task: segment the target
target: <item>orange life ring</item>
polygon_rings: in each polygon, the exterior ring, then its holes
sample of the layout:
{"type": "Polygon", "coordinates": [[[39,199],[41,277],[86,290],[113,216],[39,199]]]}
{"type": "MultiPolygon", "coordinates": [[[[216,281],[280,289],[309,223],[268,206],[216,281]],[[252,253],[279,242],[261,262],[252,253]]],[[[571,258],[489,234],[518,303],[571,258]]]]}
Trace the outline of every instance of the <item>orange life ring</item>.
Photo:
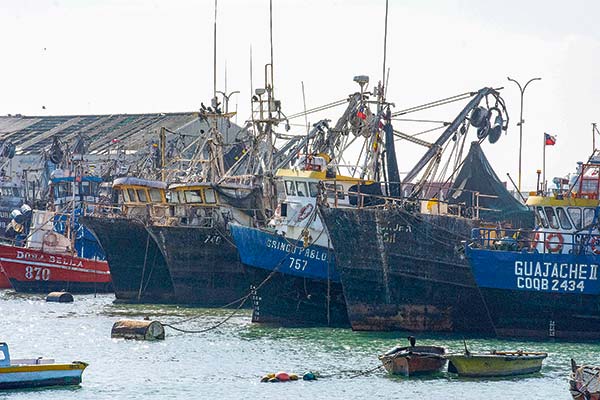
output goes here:
{"type": "Polygon", "coordinates": [[[595,236],[591,238],[589,243],[592,253],[597,254],[595,255],[600,255],[600,237],[596,236],[595,236]]]}
{"type": "Polygon", "coordinates": [[[564,240],[564,239],[561,233],[550,233],[546,238],[545,243],[545,247],[548,252],[553,253],[561,252],[563,246],[564,240]],[[555,238],[557,238],[558,242],[554,242],[551,240],[555,238]]]}
{"type": "Polygon", "coordinates": [[[540,233],[538,232],[536,232],[534,238],[534,240],[530,243],[530,247],[532,250],[535,249],[540,241],[540,233]]]}
{"type": "Polygon", "coordinates": [[[311,202],[308,204],[307,204],[303,207],[301,209],[298,213],[297,217],[297,221],[299,222],[307,218],[312,212],[314,208],[314,207],[311,202]]]}

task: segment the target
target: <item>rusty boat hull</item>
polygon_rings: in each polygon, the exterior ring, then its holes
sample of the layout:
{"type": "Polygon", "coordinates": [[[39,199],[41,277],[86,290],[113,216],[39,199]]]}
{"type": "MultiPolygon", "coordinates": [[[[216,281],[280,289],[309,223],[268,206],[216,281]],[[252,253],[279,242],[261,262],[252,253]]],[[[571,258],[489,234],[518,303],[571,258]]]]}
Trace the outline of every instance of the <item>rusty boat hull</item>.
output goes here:
{"type": "MultiPolygon", "coordinates": [[[[176,302],[184,304],[191,304],[209,307],[237,306],[243,298],[249,298],[251,281],[246,269],[240,262],[237,249],[234,245],[228,233],[225,224],[218,223],[211,227],[149,226],[148,229],[158,246],[166,262],[173,284],[176,302]]],[[[250,307],[250,300],[244,302],[244,306],[250,307]]]]}
{"type": "Polygon", "coordinates": [[[468,332],[493,333],[493,327],[471,271],[465,259],[455,250],[461,241],[469,237],[471,229],[479,225],[477,221],[459,217],[413,213],[400,209],[349,209],[320,207],[320,211],[331,238],[346,301],[349,319],[354,330],[371,331],[385,331],[400,330],[430,332],[468,332]]]}
{"type": "Polygon", "coordinates": [[[105,252],[111,274],[116,300],[120,302],[161,303],[171,303],[175,301],[174,289],[166,263],[158,246],[146,229],[142,221],[135,219],[119,217],[97,216],[84,216],[79,219],[95,235],[105,252]]]}

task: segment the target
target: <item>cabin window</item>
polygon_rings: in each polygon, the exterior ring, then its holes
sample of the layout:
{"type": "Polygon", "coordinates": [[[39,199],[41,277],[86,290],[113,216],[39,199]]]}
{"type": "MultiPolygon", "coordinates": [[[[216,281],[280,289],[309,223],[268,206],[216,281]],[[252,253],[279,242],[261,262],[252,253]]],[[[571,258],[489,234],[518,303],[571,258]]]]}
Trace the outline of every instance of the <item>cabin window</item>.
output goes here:
{"type": "Polygon", "coordinates": [[[560,224],[561,228],[563,229],[567,229],[567,230],[572,228],[572,225],[565,211],[562,207],[558,207],[556,210],[560,224]]]}
{"type": "Polygon", "coordinates": [[[298,181],[296,182],[297,186],[297,192],[298,196],[304,197],[308,197],[308,190],[306,182],[300,181],[298,181]]]}
{"type": "Polygon", "coordinates": [[[550,227],[554,229],[559,229],[559,227],[558,220],[554,211],[553,207],[544,207],[545,212],[549,223],[550,227]]]}
{"type": "Polygon", "coordinates": [[[160,202],[162,202],[162,198],[161,191],[157,189],[149,189],[149,193],[151,201],[155,203],[160,202]]]}
{"type": "Polygon", "coordinates": [[[80,195],[87,196],[91,196],[90,183],[91,182],[81,182],[78,189],[80,195]]]}
{"type": "Polygon", "coordinates": [[[139,199],[141,203],[142,202],[144,203],[148,202],[147,195],[146,196],[146,191],[143,189],[137,189],[136,191],[139,199]]]}
{"type": "Polygon", "coordinates": [[[0,192],[2,196],[11,197],[20,197],[19,189],[15,187],[5,187],[0,190],[0,192]]]}
{"type": "Polygon", "coordinates": [[[594,193],[598,192],[598,180],[596,179],[583,179],[582,186],[582,193],[594,193]]]}
{"type": "Polygon", "coordinates": [[[592,208],[585,208],[583,212],[583,226],[584,228],[587,227],[592,224],[594,217],[594,209],[592,208]]]}
{"type": "Polygon", "coordinates": [[[216,202],[216,198],[215,191],[212,189],[205,189],[204,192],[205,199],[206,203],[211,204],[217,203],[216,202]]]}
{"type": "Polygon", "coordinates": [[[57,197],[59,198],[72,197],[73,194],[72,189],[72,183],[68,182],[66,182],[58,185],[58,190],[57,197]]]}
{"type": "Polygon", "coordinates": [[[276,191],[278,200],[283,201],[281,200],[285,199],[285,185],[283,181],[281,180],[276,180],[275,183],[276,191]]]}
{"type": "Polygon", "coordinates": [[[548,223],[546,219],[546,217],[543,211],[542,207],[536,207],[536,212],[538,216],[539,221],[543,227],[544,228],[548,228],[548,223]]]}
{"type": "Polygon", "coordinates": [[[185,193],[185,198],[187,203],[203,203],[202,199],[201,192],[200,190],[186,190],[185,193]]]}
{"type": "Polygon", "coordinates": [[[123,191],[118,189],[114,189],[113,192],[113,202],[116,202],[116,204],[122,204],[126,202],[128,202],[128,200],[126,200],[126,192],[123,191]]]}
{"type": "Polygon", "coordinates": [[[137,197],[134,189],[128,188],[127,191],[130,203],[131,202],[138,202],[137,197]]]}
{"type": "Polygon", "coordinates": [[[174,191],[167,191],[166,194],[167,202],[176,204],[180,203],[178,195],[178,192],[174,191]]]}
{"type": "Polygon", "coordinates": [[[567,210],[574,224],[577,229],[581,229],[582,227],[582,213],[580,208],[573,207],[569,207],[567,210]]]}
{"type": "Polygon", "coordinates": [[[342,185],[326,184],[325,183],[325,188],[327,193],[327,197],[331,199],[335,199],[337,195],[337,200],[343,200],[345,197],[344,190],[342,185]]]}
{"type": "Polygon", "coordinates": [[[14,187],[5,187],[0,190],[0,192],[2,196],[11,197],[20,197],[20,192],[18,188],[14,187]]]}
{"type": "Polygon", "coordinates": [[[310,196],[313,197],[317,197],[319,189],[318,188],[318,184],[315,182],[309,182],[309,188],[310,196]]]}
{"type": "Polygon", "coordinates": [[[286,188],[286,192],[288,196],[296,196],[296,189],[295,182],[293,181],[287,181],[286,179],[285,184],[286,188]]]}

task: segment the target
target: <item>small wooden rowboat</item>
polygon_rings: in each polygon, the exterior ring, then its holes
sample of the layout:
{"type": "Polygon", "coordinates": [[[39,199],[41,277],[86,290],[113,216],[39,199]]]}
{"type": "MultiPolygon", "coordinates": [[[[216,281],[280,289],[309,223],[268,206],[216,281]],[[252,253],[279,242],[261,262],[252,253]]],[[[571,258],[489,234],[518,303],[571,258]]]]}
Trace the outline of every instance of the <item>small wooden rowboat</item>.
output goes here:
{"type": "Polygon", "coordinates": [[[447,360],[443,357],[446,353],[445,348],[436,346],[415,346],[414,338],[408,337],[411,345],[405,347],[397,346],[387,352],[379,357],[385,369],[392,374],[408,376],[421,373],[429,373],[439,371],[445,366],[447,360]]]}
{"type": "Polygon", "coordinates": [[[574,360],[571,360],[571,367],[572,371],[569,377],[569,389],[574,400],[600,400],[600,367],[587,365],[577,366],[574,360]]]}
{"type": "Polygon", "coordinates": [[[449,360],[448,371],[456,373],[460,376],[471,377],[492,377],[511,376],[535,373],[541,370],[543,360],[547,357],[547,353],[539,352],[522,352],[524,351],[506,352],[493,351],[489,353],[474,354],[469,352],[463,354],[449,355],[445,356],[449,360]]]}
{"type": "Polygon", "coordinates": [[[56,386],[77,385],[81,383],[81,377],[84,370],[89,364],[77,361],[66,364],[56,364],[53,359],[40,358],[34,359],[11,359],[9,354],[8,345],[5,343],[0,343],[0,389],[29,388],[47,386],[56,386]]]}

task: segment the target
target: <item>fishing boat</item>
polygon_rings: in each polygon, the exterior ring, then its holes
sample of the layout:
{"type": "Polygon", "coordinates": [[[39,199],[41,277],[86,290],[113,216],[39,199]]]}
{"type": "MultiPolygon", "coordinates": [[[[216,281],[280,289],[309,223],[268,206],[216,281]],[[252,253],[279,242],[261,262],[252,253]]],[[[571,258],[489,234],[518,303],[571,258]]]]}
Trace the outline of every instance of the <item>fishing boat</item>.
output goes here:
{"type": "Polygon", "coordinates": [[[446,353],[446,348],[438,346],[416,346],[414,337],[409,337],[410,346],[397,346],[383,354],[379,358],[387,372],[391,374],[409,376],[420,374],[436,372],[442,370],[446,364],[447,360],[444,356],[446,353]]]}
{"type": "Polygon", "coordinates": [[[475,229],[465,251],[479,289],[484,299],[497,336],[581,339],[600,339],[600,318],[596,312],[600,307],[600,282],[597,277],[600,264],[600,233],[597,228],[598,224],[600,154],[596,151],[587,163],[579,163],[576,173],[568,179],[554,179],[558,186],[550,193],[532,193],[527,200],[527,204],[536,216],[537,228],[532,230],[517,230],[475,229]]]}
{"type": "Polygon", "coordinates": [[[73,245],[73,241],[69,238],[56,232],[53,224],[55,212],[34,210],[33,215],[31,233],[28,237],[25,246],[19,246],[0,244],[0,264],[14,289],[19,292],[25,292],[46,293],[64,290],[76,293],[86,293],[107,292],[112,290],[110,273],[107,262],[103,260],[80,257],[73,245]]]}
{"type": "Polygon", "coordinates": [[[250,270],[254,284],[269,280],[259,290],[255,298],[253,322],[304,325],[349,326],[339,274],[335,267],[335,262],[327,234],[316,211],[316,202],[320,186],[331,203],[350,206],[350,197],[342,195],[359,181],[355,178],[339,175],[327,168],[326,155],[301,156],[292,168],[280,169],[276,172],[277,184],[280,201],[274,216],[264,229],[236,224],[230,226],[233,239],[239,251],[241,261],[250,270]]]}
{"type": "Polygon", "coordinates": [[[600,367],[589,365],[584,365],[578,366],[574,360],[571,360],[571,372],[569,376],[569,390],[574,400],[600,400],[600,367]]]}
{"type": "Polygon", "coordinates": [[[105,251],[112,279],[116,300],[124,302],[161,303],[175,302],[175,296],[172,279],[163,256],[158,246],[146,228],[152,218],[163,219],[170,213],[166,195],[167,184],[161,181],[151,180],[133,177],[121,177],[114,180],[112,185],[115,197],[118,199],[114,207],[98,208],[96,212],[80,217],[82,224],[91,230],[105,251]]]}
{"type": "Polygon", "coordinates": [[[8,289],[12,288],[12,287],[9,280],[1,266],[0,267],[0,289],[8,289]]]}
{"type": "Polygon", "coordinates": [[[535,373],[541,371],[543,360],[547,357],[547,353],[540,352],[506,351],[493,351],[489,353],[474,353],[466,352],[463,354],[450,354],[445,357],[449,360],[448,371],[464,377],[497,377],[514,376],[535,373]]]}
{"type": "Polygon", "coordinates": [[[170,205],[173,209],[173,214],[160,221],[155,220],[146,228],[162,253],[172,280],[175,297],[177,302],[207,306],[223,306],[247,298],[250,291],[250,281],[243,266],[239,262],[238,252],[229,234],[228,224],[234,222],[248,224],[256,213],[262,213],[262,196],[260,188],[252,184],[216,184],[209,182],[190,182],[169,185],[170,205]]]}
{"type": "MultiPolygon", "coordinates": [[[[25,203],[24,189],[21,183],[6,176],[0,177],[0,239],[10,238],[14,232],[12,223],[16,213],[14,210],[21,212],[20,208],[24,207],[23,211],[28,210],[32,210],[25,203]]],[[[8,278],[0,266],[0,289],[7,289],[12,287],[8,278]]],[[[0,161],[5,153],[11,149],[10,144],[4,143],[0,147],[0,161]]],[[[14,148],[12,151],[14,156],[14,148]]]]}
{"type": "MultiPolygon", "coordinates": [[[[301,141],[287,151],[291,155],[280,164],[274,175],[278,201],[274,215],[265,226],[231,224],[230,229],[242,262],[252,274],[252,281],[256,290],[253,299],[253,322],[299,326],[349,326],[346,302],[329,235],[317,211],[318,203],[333,207],[357,207],[357,197],[347,195],[349,191],[356,190],[375,195],[382,193],[379,185],[370,180],[343,174],[338,163],[350,138],[367,138],[372,125],[377,124],[379,118],[369,109],[368,94],[363,91],[369,77],[359,76],[354,80],[361,85],[361,91],[350,95],[346,102],[346,108],[334,127],[329,128],[328,120],[317,121],[301,141]]],[[[363,196],[361,200],[365,206],[372,200],[372,196],[363,196]]]]}
{"type": "MultiPolygon", "coordinates": [[[[482,101],[502,107],[503,102],[495,89],[485,88],[469,94],[470,100],[434,143],[427,145],[428,149],[421,159],[403,179],[401,198],[394,197],[394,191],[386,190],[385,205],[373,207],[347,208],[319,206],[319,211],[329,233],[342,283],[351,324],[354,330],[465,331],[494,332],[468,263],[455,249],[469,236],[472,229],[486,223],[497,225],[497,221],[509,220],[512,226],[531,226],[533,221],[527,208],[511,195],[493,171],[482,150],[480,142],[490,134],[488,122],[480,121],[482,115],[489,115],[487,109],[478,105],[482,101]],[[463,158],[461,149],[468,133],[467,118],[472,126],[479,125],[478,134],[480,141],[472,143],[468,155],[463,158]],[[454,167],[441,166],[441,150],[445,145],[449,150],[445,164],[454,163],[454,167]],[[433,172],[439,170],[453,171],[449,176],[437,177],[433,172]],[[420,180],[412,182],[420,174],[420,180]],[[453,137],[452,145],[446,146],[453,137]]],[[[496,141],[505,127],[502,116],[498,113],[490,141],[496,141]]],[[[388,188],[393,189],[394,182],[388,173],[388,188]]],[[[387,146],[394,141],[393,137],[379,146],[387,146]]],[[[385,163],[389,169],[392,164],[389,160],[385,163]]],[[[394,151],[387,148],[386,155],[394,151]]],[[[361,197],[356,191],[352,194],[361,197]]]]}
{"type": "Polygon", "coordinates": [[[55,363],[54,359],[49,359],[41,357],[30,359],[11,359],[7,343],[0,343],[0,376],[0,389],[32,388],[50,386],[57,386],[80,385],[82,378],[82,373],[89,364],[79,361],[75,361],[71,363],[55,363]]]}

